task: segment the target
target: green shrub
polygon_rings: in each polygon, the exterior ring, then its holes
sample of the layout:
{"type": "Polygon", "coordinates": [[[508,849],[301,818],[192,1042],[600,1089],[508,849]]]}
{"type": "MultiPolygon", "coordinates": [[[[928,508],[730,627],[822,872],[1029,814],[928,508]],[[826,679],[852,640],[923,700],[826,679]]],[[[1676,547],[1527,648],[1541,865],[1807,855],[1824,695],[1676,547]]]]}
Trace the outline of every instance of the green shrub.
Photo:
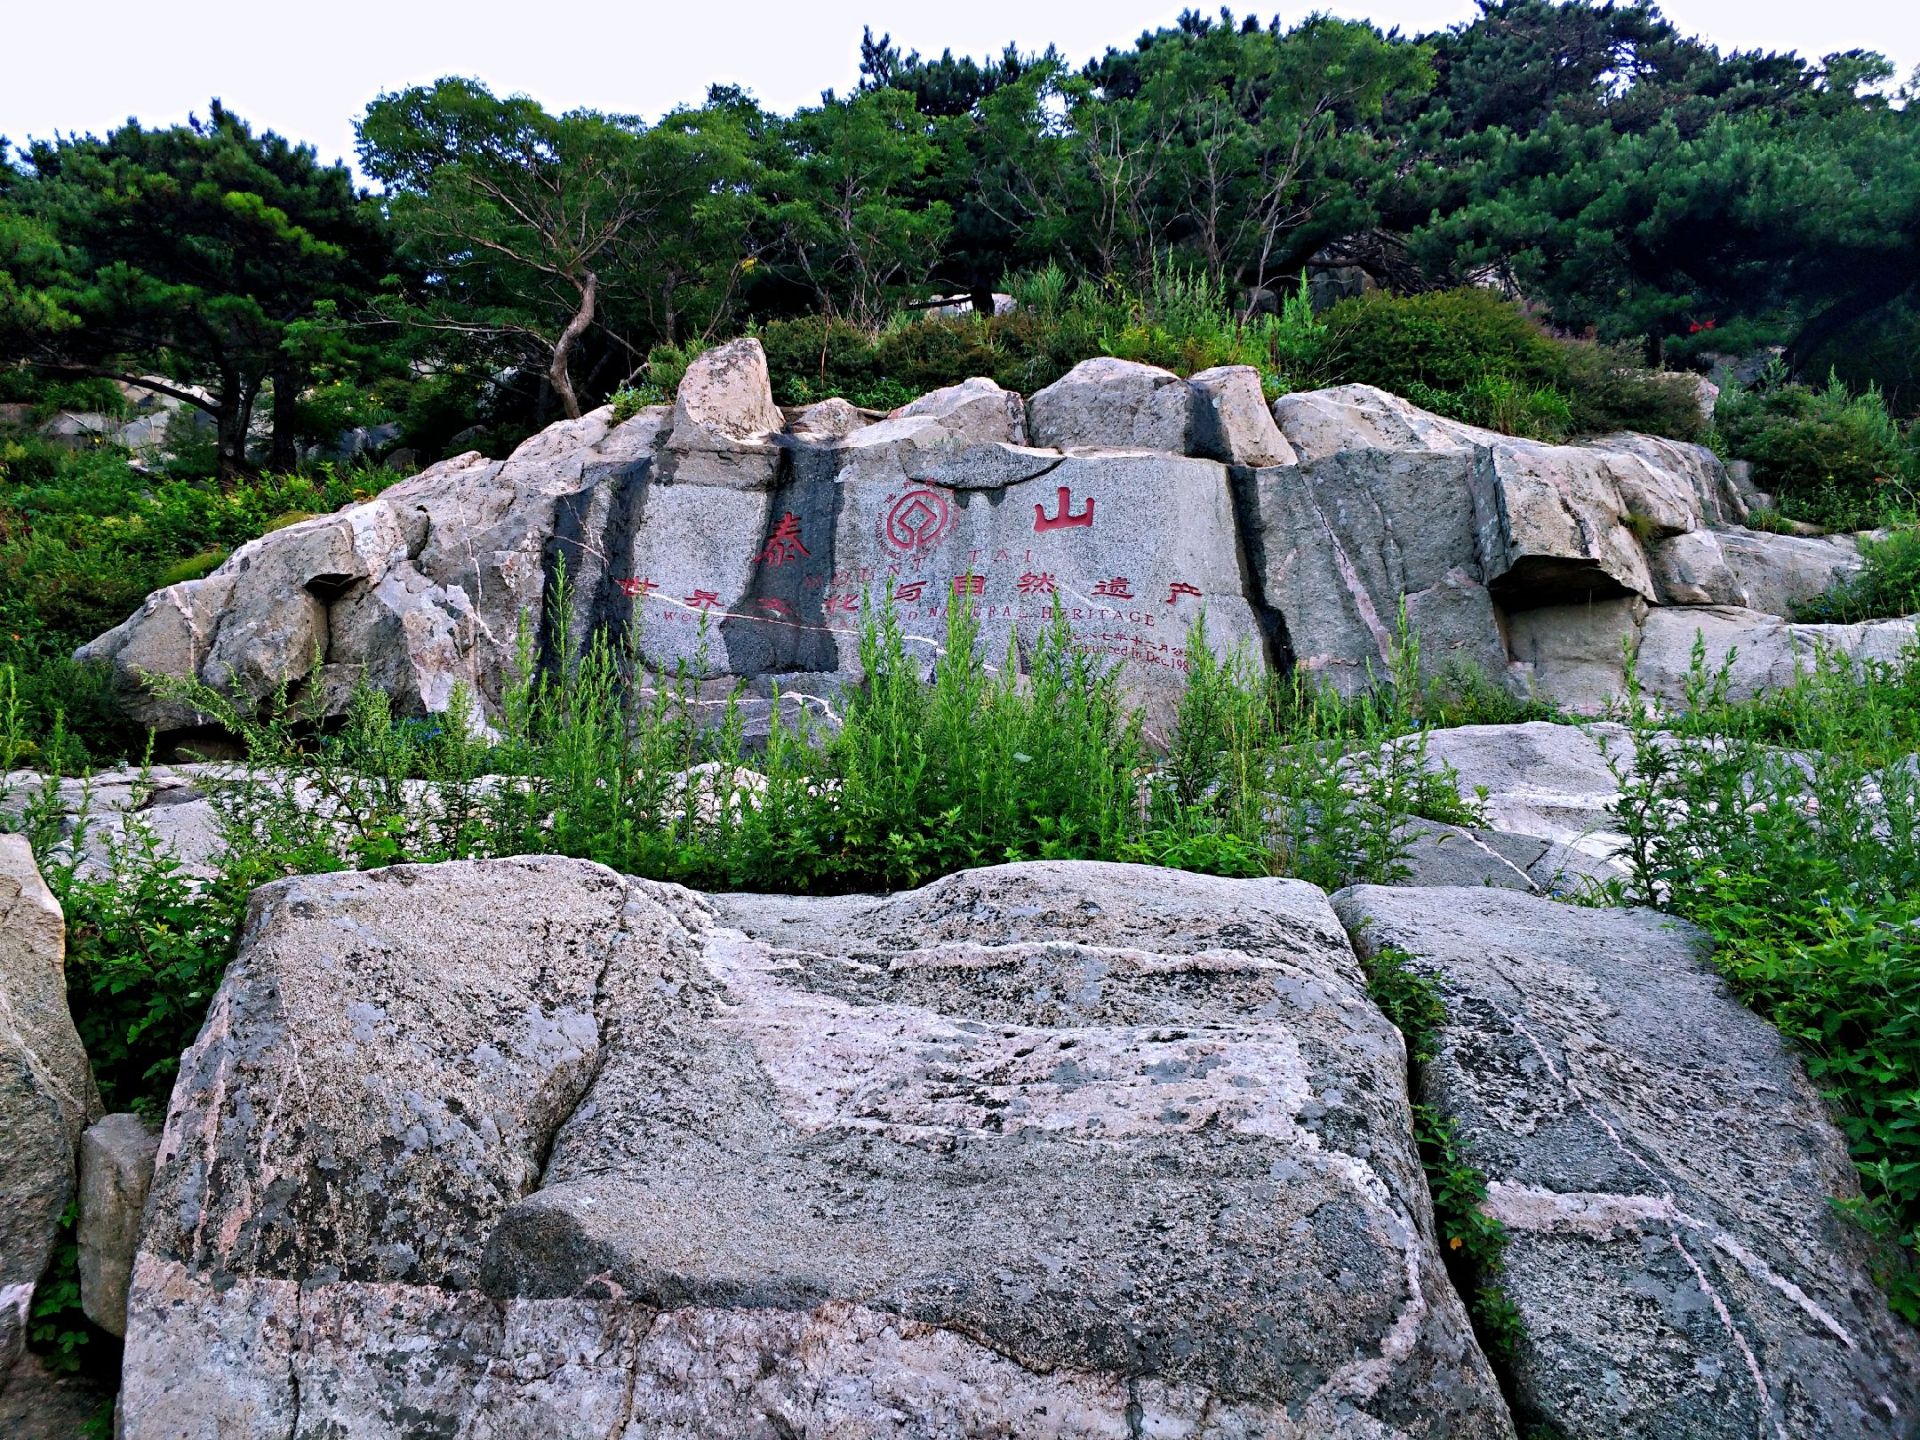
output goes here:
{"type": "Polygon", "coordinates": [[[1479,287],[1403,296],[1378,293],[1341,302],[1327,313],[1327,359],[1322,367],[1327,383],[1363,383],[1383,388],[1450,417],[1505,432],[1552,440],[1628,429],[1689,440],[1705,429],[1690,379],[1651,373],[1625,350],[1553,338],[1519,306],[1479,287]]]}
{"type": "Polygon", "coordinates": [[[1908,525],[1880,539],[1864,539],[1861,543],[1863,566],[1859,572],[1827,594],[1796,606],[1795,619],[1817,622],[1852,622],[1920,614],[1920,525],[1908,525]]]}
{"type": "Polygon", "coordinates": [[[1913,517],[1920,470],[1912,437],[1904,435],[1876,389],[1855,395],[1835,376],[1821,389],[1788,380],[1778,366],[1751,389],[1727,388],[1720,397],[1715,414],[1718,443],[1727,456],[1752,462],[1755,484],[1774,495],[1783,515],[1834,529],[1864,529],[1913,517]]]}

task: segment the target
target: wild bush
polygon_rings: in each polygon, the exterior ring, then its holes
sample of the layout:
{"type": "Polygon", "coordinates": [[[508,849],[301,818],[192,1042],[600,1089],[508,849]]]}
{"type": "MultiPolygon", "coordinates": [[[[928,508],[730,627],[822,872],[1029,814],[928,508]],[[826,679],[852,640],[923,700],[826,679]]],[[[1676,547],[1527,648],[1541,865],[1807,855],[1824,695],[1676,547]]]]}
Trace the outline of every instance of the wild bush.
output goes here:
{"type": "Polygon", "coordinates": [[[1782,514],[1831,529],[1854,530],[1914,519],[1920,478],[1920,451],[1894,418],[1876,388],[1854,394],[1834,375],[1823,388],[1789,380],[1783,367],[1777,365],[1752,387],[1724,390],[1715,409],[1716,440],[1726,455],[1751,462],[1756,485],[1774,494],[1782,514]]]}

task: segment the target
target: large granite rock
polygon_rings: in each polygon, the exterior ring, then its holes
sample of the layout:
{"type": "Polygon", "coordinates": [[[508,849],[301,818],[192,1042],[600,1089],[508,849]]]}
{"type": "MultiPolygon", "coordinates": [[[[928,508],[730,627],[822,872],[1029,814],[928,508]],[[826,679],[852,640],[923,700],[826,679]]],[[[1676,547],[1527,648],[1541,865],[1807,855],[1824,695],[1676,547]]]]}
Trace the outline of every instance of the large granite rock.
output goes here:
{"type": "Polygon", "coordinates": [[[1536,721],[1504,725],[1474,725],[1439,729],[1428,733],[1426,761],[1431,768],[1450,767],[1462,796],[1478,796],[1492,827],[1502,833],[1534,837],[1551,847],[1522,866],[1534,879],[1617,873],[1616,856],[1624,843],[1613,808],[1620,795],[1619,774],[1629,773],[1636,754],[1631,737],[1623,726],[1606,723],[1571,725],[1536,721]]]}
{"type": "Polygon", "coordinates": [[[470,452],[439,464],[362,504],[274,531],[242,547],[210,575],[155,592],[128,621],[80,649],[79,658],[111,665],[131,716],[158,729],[185,729],[204,719],[189,706],[154,694],[141,681],[143,673],[191,677],[257,704],[285,683],[296,698],[312,698],[321,713],[340,713],[361,678],[389,694],[405,713],[444,711],[457,684],[466,687],[486,709],[498,700],[523,618],[540,625],[548,573],[547,548],[561,528],[559,510],[587,484],[603,484],[610,459],[619,469],[632,436],[654,437],[658,418],[643,415],[612,431],[604,409],[544,430],[499,463],[470,452]]]}
{"type": "MultiPolygon", "coordinates": [[[[1347,690],[1378,682],[1386,673],[1401,604],[1429,674],[1460,665],[1497,680],[1508,679],[1510,662],[1532,658],[1514,646],[1509,621],[1530,610],[1631,598],[1640,603],[1707,603],[1740,598],[1735,579],[1706,525],[1722,515],[1719,462],[1701,448],[1626,436],[1582,446],[1545,445],[1445,420],[1368,386],[1348,386],[1280,397],[1273,412],[1300,463],[1254,469],[1239,479],[1239,509],[1263,603],[1280,613],[1293,658],[1347,690]]],[[[1512,684],[1525,689],[1525,669],[1511,672],[1512,684]]]]}
{"type": "Polygon", "coordinates": [[[1729,698],[1739,700],[1792,685],[1799,676],[1817,668],[1823,655],[1852,664],[1897,662],[1914,648],[1918,626],[1914,617],[1845,624],[1795,624],[1774,615],[1738,606],[1648,607],[1633,599],[1546,608],[1510,617],[1509,634],[1519,673],[1532,694],[1578,713],[1598,713],[1625,696],[1627,656],[1633,655],[1644,696],[1673,705],[1685,700],[1698,643],[1710,677],[1727,668],[1729,698]]]}
{"type": "Polygon", "coordinates": [[[1776,616],[1790,617],[1797,605],[1825,594],[1857,574],[1862,564],[1858,536],[1842,535],[1811,537],[1732,529],[1716,536],[1727,563],[1745,593],[1739,602],[1748,608],[1776,616]]]}
{"type": "Polygon", "coordinates": [[[1334,902],[1364,952],[1394,946],[1437,983],[1449,1010],[1420,1097],[1453,1122],[1464,1158],[1487,1176],[1487,1209],[1508,1231],[1501,1283],[1523,1320],[1510,1374],[1520,1416],[1564,1437],[1910,1436],[1920,1415],[1920,1343],[1889,1313],[1864,1236],[1832,1203],[1859,1192],[1844,1142],[1780,1034],[1733,999],[1705,961],[1702,935],[1657,912],[1580,909],[1501,890],[1356,888],[1334,902]]]}
{"type": "Polygon", "coordinates": [[[83,1131],[102,1109],[86,1056],[69,1014],[64,970],[65,926],[61,908],[41,877],[28,842],[19,835],[0,834],[0,1153],[5,1162],[0,1168],[0,1390],[22,1355],[35,1286],[48,1264],[64,1213],[74,1194],[77,1148],[83,1131]]]}
{"type": "Polygon", "coordinates": [[[1130,448],[1184,454],[1189,450],[1196,399],[1187,384],[1171,372],[1154,366],[1108,357],[1099,357],[1080,362],[1062,378],[1033,395],[1027,416],[1033,443],[1059,449],[1090,448],[1130,448]]]}
{"type": "Polygon", "coordinates": [[[534,859],[292,879],[258,892],[244,945],[180,1070],[133,1279],[121,1418],[127,1440],[264,1434],[637,1436],[1510,1436],[1512,1426],[1436,1252],[1412,1141],[1401,1042],[1366,998],[1357,963],[1324,897],[1299,881],[1232,881],[1106,864],[1039,864],[970,871],[889,899],[700,898],[571,861],[534,859]]]}
{"type": "Polygon", "coordinates": [[[1249,365],[1229,365],[1198,372],[1189,379],[1195,402],[1192,445],[1193,453],[1237,466],[1262,467],[1294,464],[1297,458],[1290,444],[1280,432],[1263,394],[1259,372],[1249,365]]]}

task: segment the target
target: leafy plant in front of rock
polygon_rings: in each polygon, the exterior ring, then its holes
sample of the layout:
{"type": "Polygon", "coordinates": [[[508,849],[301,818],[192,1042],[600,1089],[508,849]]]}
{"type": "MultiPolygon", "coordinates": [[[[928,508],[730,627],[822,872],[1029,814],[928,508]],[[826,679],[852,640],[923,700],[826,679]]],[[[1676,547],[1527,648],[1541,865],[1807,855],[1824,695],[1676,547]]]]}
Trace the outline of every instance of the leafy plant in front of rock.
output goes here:
{"type": "Polygon", "coordinates": [[[1882,1243],[1883,1270],[1894,1308],[1911,1320],[1920,1320],[1920,778],[1912,701],[1920,685],[1920,649],[1889,665],[1826,654],[1793,685],[1756,703],[1730,703],[1725,668],[1715,671],[1697,645],[1685,705],[1663,715],[1630,685],[1626,719],[1632,751],[1614,758],[1623,793],[1618,808],[1633,899],[1669,910],[1702,926],[1715,940],[1714,962],[1745,1000],[1801,1048],[1809,1075],[1829,1098],[1860,1174],[1863,1197],[1849,1207],[1882,1243]]]}
{"type": "Polygon", "coordinates": [[[1909,524],[1881,537],[1861,540],[1862,568],[1831,591],[1795,607],[1795,618],[1802,621],[1851,623],[1873,619],[1920,614],[1920,525],[1909,524]]]}

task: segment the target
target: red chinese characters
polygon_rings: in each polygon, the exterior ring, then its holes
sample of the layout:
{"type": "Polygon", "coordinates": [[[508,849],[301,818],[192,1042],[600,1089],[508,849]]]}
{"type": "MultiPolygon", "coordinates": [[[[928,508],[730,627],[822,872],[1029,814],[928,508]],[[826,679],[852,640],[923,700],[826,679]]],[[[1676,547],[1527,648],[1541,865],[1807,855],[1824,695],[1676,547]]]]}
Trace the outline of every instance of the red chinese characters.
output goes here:
{"type": "Polygon", "coordinates": [[[840,592],[827,595],[823,601],[823,610],[829,614],[837,613],[852,614],[859,613],[859,598],[851,592],[840,592]]]}
{"type": "Polygon", "coordinates": [[[647,598],[656,590],[660,588],[658,582],[654,582],[649,578],[625,577],[615,581],[618,587],[627,598],[647,598]]]}
{"type": "Polygon", "coordinates": [[[801,541],[800,522],[792,512],[785,512],[777,523],[763,550],[755,558],[757,562],[776,566],[811,554],[801,541]]]}
{"type": "Polygon", "coordinates": [[[1056,578],[1050,573],[1026,572],[1019,576],[1016,582],[1016,589],[1021,596],[1049,596],[1055,594],[1057,590],[1056,578]]]}
{"type": "Polygon", "coordinates": [[[1126,577],[1113,577],[1096,583],[1093,589],[1093,595],[1106,598],[1127,599],[1136,598],[1130,587],[1130,579],[1126,577]]]}
{"type": "Polygon", "coordinates": [[[1185,582],[1176,581],[1170,584],[1168,594],[1164,604],[1171,606],[1182,596],[1198,598],[1202,596],[1202,591],[1197,587],[1185,582]]]}
{"type": "Polygon", "coordinates": [[[904,603],[914,603],[921,600],[927,582],[922,579],[900,584],[894,589],[894,600],[904,603]]]}
{"type": "Polygon", "coordinates": [[[956,597],[977,596],[983,594],[986,576],[971,574],[953,577],[951,594],[956,597]]]}
{"type": "Polygon", "coordinates": [[[780,618],[789,618],[794,614],[788,601],[775,597],[759,597],[751,603],[766,616],[780,618]]]}
{"type": "Polygon", "coordinates": [[[723,605],[716,592],[696,589],[691,596],[684,597],[684,603],[691,608],[698,609],[708,609],[719,608],[723,605]]]}
{"type": "Polygon", "coordinates": [[[1035,513],[1034,529],[1037,534],[1064,528],[1091,527],[1094,523],[1095,498],[1088,496],[1080,513],[1074,513],[1071,508],[1071,491],[1068,486],[1057,487],[1056,514],[1050,517],[1045,514],[1044,505],[1036,503],[1034,507],[1035,513]]]}

